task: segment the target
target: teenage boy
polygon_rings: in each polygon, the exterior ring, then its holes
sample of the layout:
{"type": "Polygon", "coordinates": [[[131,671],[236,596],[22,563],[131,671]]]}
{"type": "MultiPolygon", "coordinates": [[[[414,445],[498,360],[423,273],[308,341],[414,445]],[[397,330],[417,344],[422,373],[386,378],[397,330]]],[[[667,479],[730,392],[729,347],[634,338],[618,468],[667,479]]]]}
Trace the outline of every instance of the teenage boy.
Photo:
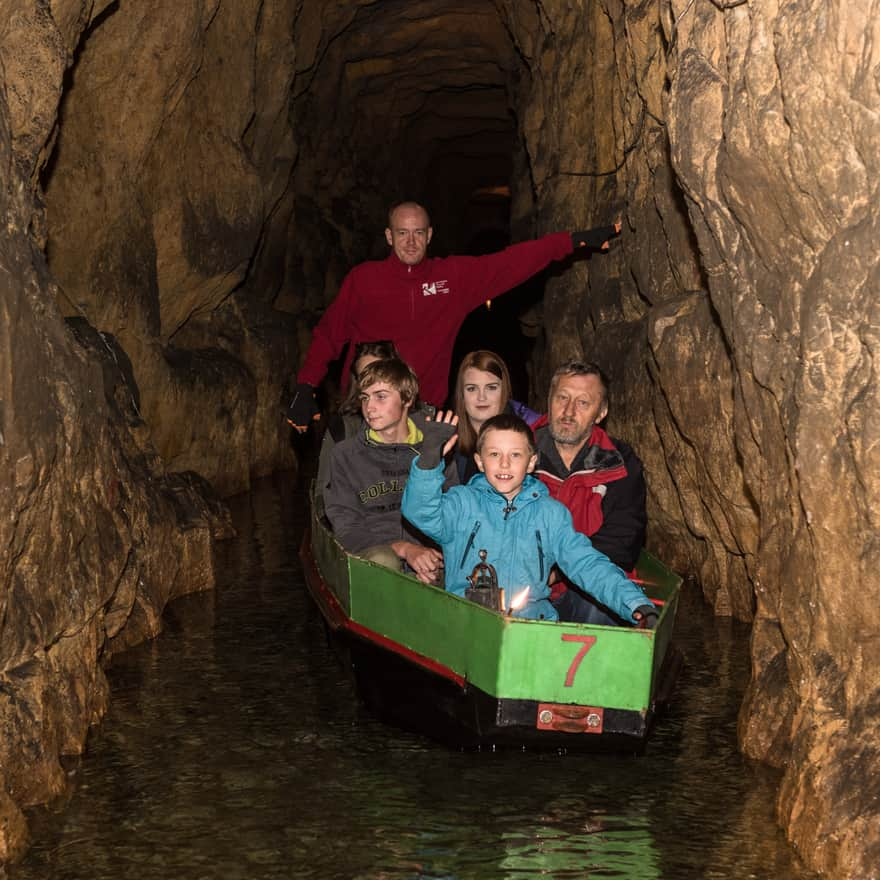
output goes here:
{"type": "Polygon", "coordinates": [[[453,447],[454,439],[423,444],[420,456],[413,462],[403,498],[402,514],[421,530],[441,544],[446,562],[445,589],[464,596],[468,576],[479,562],[479,551],[484,548],[509,601],[527,590],[525,601],[513,613],[518,617],[557,620],[559,615],[551,602],[547,578],[552,565],[559,564],[569,578],[632,626],[642,622],[653,629],[658,613],[642,591],[573,527],[570,512],[560,503],[550,498],[547,488],[531,475],[537,459],[532,430],[519,417],[504,413],[485,421],[478,436],[475,459],[480,472],[465,486],[454,487],[443,495],[441,457],[453,447]]]}
{"type": "MultiPolygon", "coordinates": [[[[419,391],[418,379],[408,365],[395,357],[370,363],[358,377],[359,395],[364,424],[357,434],[335,445],[332,450],[329,465],[329,486],[324,493],[326,514],[337,538],[347,551],[398,570],[410,570],[424,583],[437,583],[443,568],[443,555],[428,540],[401,517],[401,499],[412,462],[425,440],[438,433],[447,438],[445,423],[427,421],[423,415],[409,413],[419,391]]],[[[451,466],[449,475],[454,483],[458,481],[451,466]]]]}

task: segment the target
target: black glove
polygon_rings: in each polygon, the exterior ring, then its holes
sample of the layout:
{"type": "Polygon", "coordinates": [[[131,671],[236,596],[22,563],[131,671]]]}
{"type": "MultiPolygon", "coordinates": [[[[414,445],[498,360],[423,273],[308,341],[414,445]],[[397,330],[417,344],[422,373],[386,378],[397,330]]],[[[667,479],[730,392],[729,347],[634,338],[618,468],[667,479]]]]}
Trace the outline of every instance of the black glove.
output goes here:
{"type": "Polygon", "coordinates": [[[632,616],[639,628],[655,630],[659,617],[658,611],[654,605],[640,605],[633,611],[632,616]]]}
{"type": "Polygon", "coordinates": [[[457,431],[457,426],[446,422],[429,421],[424,424],[422,430],[424,438],[421,445],[420,454],[417,460],[417,466],[421,469],[429,470],[437,466],[442,461],[442,451],[445,444],[457,431]]]}
{"type": "Polygon", "coordinates": [[[575,249],[581,246],[586,246],[593,249],[601,249],[602,245],[619,234],[616,230],[615,225],[599,227],[594,229],[581,231],[575,231],[571,233],[572,242],[575,249]]]}
{"type": "Polygon", "coordinates": [[[287,411],[286,418],[294,427],[305,430],[310,424],[312,420],[318,416],[319,412],[315,399],[313,387],[306,383],[299,383],[295,386],[293,397],[287,411]]]}

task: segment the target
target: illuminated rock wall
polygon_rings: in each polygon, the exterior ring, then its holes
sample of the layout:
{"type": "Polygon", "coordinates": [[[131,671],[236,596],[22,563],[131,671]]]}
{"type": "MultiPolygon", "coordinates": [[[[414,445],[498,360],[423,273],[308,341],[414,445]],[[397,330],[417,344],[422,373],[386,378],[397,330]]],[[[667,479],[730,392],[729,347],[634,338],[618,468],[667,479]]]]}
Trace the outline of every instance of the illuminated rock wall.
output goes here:
{"type": "Polygon", "coordinates": [[[548,364],[575,353],[606,364],[617,381],[611,427],[633,442],[645,460],[651,491],[652,542],[695,575],[718,611],[753,620],[753,680],[740,715],[740,739],[746,754],[787,768],[778,805],[785,831],[808,862],[836,877],[873,877],[880,862],[878,715],[878,616],[880,583],[877,350],[880,322],[877,174],[880,161],[877,14],[868,2],[782,4],[603,2],[576,9],[566,2],[503,4],[528,70],[517,104],[535,189],[520,203],[523,217],[537,207],[545,227],[561,228],[623,214],[625,233],[616,252],[554,282],[544,308],[548,364]]]}

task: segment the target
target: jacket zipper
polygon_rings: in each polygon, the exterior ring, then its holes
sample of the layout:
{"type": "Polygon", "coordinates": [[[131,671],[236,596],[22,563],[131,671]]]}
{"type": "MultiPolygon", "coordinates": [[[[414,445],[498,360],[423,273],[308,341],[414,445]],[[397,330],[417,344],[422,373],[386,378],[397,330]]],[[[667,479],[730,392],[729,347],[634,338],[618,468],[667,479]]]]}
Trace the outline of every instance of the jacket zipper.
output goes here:
{"type": "Polygon", "coordinates": [[[540,582],[543,583],[545,578],[544,573],[544,557],[541,534],[540,530],[536,530],[535,534],[536,536],[539,561],[540,575],[540,582]]]}
{"type": "Polygon", "coordinates": [[[476,521],[468,540],[460,563],[460,569],[463,568],[468,554],[473,546],[477,534],[481,525],[481,521],[476,521]]]}

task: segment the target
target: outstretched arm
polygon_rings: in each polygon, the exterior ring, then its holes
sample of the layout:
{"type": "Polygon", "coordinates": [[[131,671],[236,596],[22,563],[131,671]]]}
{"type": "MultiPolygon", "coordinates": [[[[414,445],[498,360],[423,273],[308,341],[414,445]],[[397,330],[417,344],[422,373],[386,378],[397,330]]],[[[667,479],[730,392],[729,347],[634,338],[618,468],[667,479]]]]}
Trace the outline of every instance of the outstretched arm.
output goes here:
{"type": "Polygon", "coordinates": [[[571,254],[573,249],[572,237],[567,231],[512,245],[499,252],[476,257],[452,257],[458,274],[459,287],[465,291],[462,303],[465,314],[481,304],[523,283],[554,261],[562,259],[571,254]]]}
{"type": "Polygon", "coordinates": [[[594,229],[572,232],[572,240],[574,248],[585,247],[606,251],[610,248],[610,239],[619,235],[622,228],[622,223],[618,218],[613,225],[594,228],[594,229]]]}
{"type": "Polygon", "coordinates": [[[603,554],[594,548],[588,538],[574,529],[570,512],[560,503],[557,510],[558,524],[550,536],[557,561],[568,578],[624,620],[635,624],[634,612],[651,604],[643,591],[630,581],[619,567],[615,565],[603,554]]]}
{"type": "Polygon", "coordinates": [[[550,234],[537,239],[513,245],[499,252],[479,257],[459,257],[461,278],[467,290],[467,307],[468,311],[489,300],[520,285],[554,261],[562,259],[581,246],[602,250],[608,250],[610,239],[621,233],[621,223],[618,219],[613,225],[587,230],[550,234]]]}

